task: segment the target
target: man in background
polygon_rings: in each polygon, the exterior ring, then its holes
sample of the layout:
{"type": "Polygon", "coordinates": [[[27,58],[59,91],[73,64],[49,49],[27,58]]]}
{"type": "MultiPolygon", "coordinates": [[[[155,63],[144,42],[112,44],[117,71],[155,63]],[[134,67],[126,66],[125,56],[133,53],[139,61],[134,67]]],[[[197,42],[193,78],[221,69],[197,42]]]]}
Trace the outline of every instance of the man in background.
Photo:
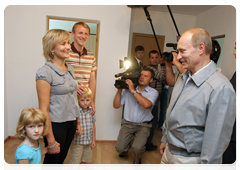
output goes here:
{"type": "Polygon", "coordinates": [[[166,72],[165,66],[161,66],[159,63],[159,52],[155,50],[153,50],[149,52],[149,65],[146,67],[153,71],[155,76],[154,76],[153,80],[150,84],[149,86],[157,90],[158,92],[158,97],[152,110],[153,119],[152,120],[152,127],[146,145],[146,150],[148,151],[152,151],[157,149],[157,146],[152,144],[152,139],[154,135],[155,128],[156,128],[158,123],[159,107],[161,105],[160,100],[160,98],[163,86],[165,79],[165,70],[166,72]]]}
{"type": "MultiPolygon", "coordinates": [[[[93,53],[85,48],[85,45],[89,37],[90,33],[90,27],[84,22],[78,22],[76,23],[75,23],[72,29],[72,34],[74,41],[71,45],[70,56],[69,58],[65,60],[67,64],[71,64],[74,68],[74,76],[76,79],[78,83],[78,87],[77,91],[78,95],[82,95],[84,90],[84,86],[88,86],[91,89],[92,93],[92,97],[90,105],[92,109],[91,115],[94,115],[96,111],[95,107],[94,100],[96,85],[96,77],[97,66],[96,59],[93,53]]],[[[91,170],[94,168],[90,168],[87,164],[85,168],[87,170],[91,170]]]]}
{"type": "Polygon", "coordinates": [[[135,55],[134,57],[130,59],[131,65],[129,69],[126,71],[141,70],[143,69],[143,65],[142,61],[144,54],[144,47],[139,45],[140,46],[136,46],[135,49],[135,55]]]}
{"type": "Polygon", "coordinates": [[[85,48],[85,45],[89,37],[90,33],[90,28],[86,23],[82,22],[78,22],[77,24],[76,22],[72,29],[72,34],[74,41],[71,45],[70,56],[66,61],[67,64],[71,64],[74,68],[75,73],[75,77],[78,82],[78,86],[77,93],[82,96],[84,90],[83,86],[87,86],[91,89],[92,93],[92,98],[90,106],[91,106],[93,110],[91,114],[94,115],[95,113],[95,107],[94,100],[96,85],[96,79],[95,77],[97,68],[96,59],[93,53],[85,48]]]}

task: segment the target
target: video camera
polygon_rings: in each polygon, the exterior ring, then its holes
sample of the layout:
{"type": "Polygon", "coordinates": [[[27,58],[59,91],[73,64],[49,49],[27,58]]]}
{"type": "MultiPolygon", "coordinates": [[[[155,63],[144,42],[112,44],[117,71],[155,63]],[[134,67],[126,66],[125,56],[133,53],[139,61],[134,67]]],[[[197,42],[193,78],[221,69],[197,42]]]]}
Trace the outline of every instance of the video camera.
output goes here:
{"type": "Polygon", "coordinates": [[[172,48],[176,51],[168,52],[164,52],[163,55],[163,60],[166,61],[170,62],[173,61],[173,56],[172,52],[174,52],[178,53],[177,48],[177,43],[167,43],[166,46],[169,47],[174,47],[172,48]]]}
{"type": "Polygon", "coordinates": [[[123,89],[128,89],[128,87],[126,86],[128,86],[125,82],[126,79],[130,79],[134,84],[134,86],[135,88],[138,84],[138,80],[141,74],[141,70],[136,70],[128,71],[128,70],[122,73],[119,73],[115,75],[116,79],[117,77],[121,77],[121,79],[120,80],[116,80],[114,85],[116,88],[123,89]]]}

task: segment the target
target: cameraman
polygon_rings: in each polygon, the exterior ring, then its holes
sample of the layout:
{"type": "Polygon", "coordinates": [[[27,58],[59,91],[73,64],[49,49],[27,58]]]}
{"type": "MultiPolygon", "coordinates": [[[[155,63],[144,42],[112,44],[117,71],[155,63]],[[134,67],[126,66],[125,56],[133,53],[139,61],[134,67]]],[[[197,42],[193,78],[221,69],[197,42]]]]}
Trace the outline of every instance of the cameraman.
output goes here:
{"type": "Polygon", "coordinates": [[[134,89],[134,85],[130,79],[125,80],[128,86],[129,90],[124,90],[122,95],[122,89],[118,89],[113,102],[113,106],[115,109],[119,108],[123,105],[125,105],[124,116],[121,123],[122,125],[118,136],[117,143],[115,147],[119,153],[119,157],[123,157],[127,155],[132,139],[134,139],[132,146],[132,149],[135,155],[134,164],[141,164],[141,158],[145,150],[145,145],[148,137],[150,133],[150,130],[152,126],[151,122],[153,118],[151,111],[156,101],[158,96],[158,92],[154,89],[148,86],[153,81],[154,73],[151,69],[147,68],[142,68],[141,75],[139,79],[139,85],[134,89]]]}

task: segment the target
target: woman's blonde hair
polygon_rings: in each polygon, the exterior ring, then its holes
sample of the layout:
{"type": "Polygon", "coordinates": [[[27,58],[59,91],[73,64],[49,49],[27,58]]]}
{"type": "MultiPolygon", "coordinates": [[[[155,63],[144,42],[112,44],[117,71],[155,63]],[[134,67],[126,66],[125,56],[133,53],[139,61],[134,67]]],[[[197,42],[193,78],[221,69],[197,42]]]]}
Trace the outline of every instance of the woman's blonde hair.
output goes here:
{"type": "Polygon", "coordinates": [[[30,109],[25,109],[22,111],[20,116],[18,122],[15,135],[16,136],[21,140],[24,140],[26,136],[25,130],[25,126],[26,126],[32,123],[33,124],[43,123],[44,127],[42,136],[46,136],[48,134],[49,130],[49,125],[46,113],[45,113],[41,110],[37,108],[28,108],[30,109]]]}
{"type": "Polygon", "coordinates": [[[52,60],[53,58],[53,56],[52,51],[56,44],[58,42],[68,39],[70,41],[71,38],[70,33],[65,30],[59,29],[53,29],[48,31],[47,31],[43,38],[42,39],[43,50],[43,54],[46,60],[52,60]]]}

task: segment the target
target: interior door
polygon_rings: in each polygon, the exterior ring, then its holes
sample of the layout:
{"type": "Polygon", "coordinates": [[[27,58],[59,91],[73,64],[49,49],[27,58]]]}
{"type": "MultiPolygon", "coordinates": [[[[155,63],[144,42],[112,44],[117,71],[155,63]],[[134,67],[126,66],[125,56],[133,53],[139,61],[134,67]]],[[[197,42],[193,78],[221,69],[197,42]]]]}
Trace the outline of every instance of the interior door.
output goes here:
{"type": "MultiPolygon", "coordinates": [[[[155,50],[159,51],[157,45],[155,38],[153,34],[147,34],[137,33],[133,33],[132,45],[131,50],[131,58],[134,57],[135,49],[136,46],[140,45],[144,47],[144,51],[143,64],[145,66],[149,65],[149,53],[151,50],[155,50]]],[[[156,35],[157,39],[158,39],[158,43],[160,47],[162,53],[164,50],[164,46],[165,36],[160,35],[156,35]]],[[[158,63],[162,63],[162,61],[160,57],[160,62],[158,63]]]]}

